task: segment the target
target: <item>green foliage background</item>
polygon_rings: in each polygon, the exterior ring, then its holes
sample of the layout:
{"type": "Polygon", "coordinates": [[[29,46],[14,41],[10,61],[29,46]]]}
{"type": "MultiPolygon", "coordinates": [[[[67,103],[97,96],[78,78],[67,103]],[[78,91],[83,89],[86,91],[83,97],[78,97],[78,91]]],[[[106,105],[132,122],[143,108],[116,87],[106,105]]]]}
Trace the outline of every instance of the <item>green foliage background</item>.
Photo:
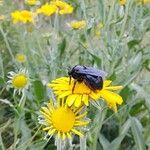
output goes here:
{"type": "MultiPolygon", "coordinates": [[[[52,92],[47,88],[46,84],[57,77],[63,76],[67,76],[67,70],[68,66],[73,66],[77,64],[95,67],[104,70],[108,73],[107,79],[111,79],[114,85],[123,85],[124,87],[119,93],[124,99],[123,105],[119,107],[117,114],[106,108],[102,111],[96,109],[91,104],[88,110],[92,121],[88,128],[87,137],[87,148],[91,150],[145,150],[150,149],[150,59],[150,4],[140,4],[133,0],[127,0],[126,6],[120,6],[117,0],[70,0],[66,1],[74,6],[75,10],[73,14],[61,16],[57,15],[49,17],[38,17],[36,24],[26,24],[28,25],[19,24],[13,25],[9,14],[23,5],[24,9],[33,10],[38,6],[31,7],[26,5],[21,2],[5,0],[2,6],[0,6],[0,14],[5,15],[5,20],[0,22],[0,149],[35,150],[52,149],[56,149],[54,139],[51,139],[47,145],[44,135],[38,122],[38,116],[39,110],[44,103],[52,96],[52,92]],[[13,89],[6,90],[8,80],[7,75],[9,71],[16,71],[21,68],[25,68],[29,70],[31,81],[31,85],[29,89],[26,93],[26,102],[24,108],[20,108],[16,102],[19,102],[21,95],[13,96],[13,89]],[[76,19],[79,20],[85,19],[88,23],[87,28],[80,30],[70,30],[66,23],[76,19]],[[15,55],[18,53],[23,53],[27,56],[27,60],[24,64],[20,64],[15,61],[15,55]],[[103,23],[104,27],[100,30],[101,34],[99,38],[95,36],[95,32],[96,28],[99,23],[103,23]]],[[[79,149],[79,139],[75,137],[73,143],[68,149],[79,149]]],[[[46,0],[40,2],[45,4],[46,0]]]]}

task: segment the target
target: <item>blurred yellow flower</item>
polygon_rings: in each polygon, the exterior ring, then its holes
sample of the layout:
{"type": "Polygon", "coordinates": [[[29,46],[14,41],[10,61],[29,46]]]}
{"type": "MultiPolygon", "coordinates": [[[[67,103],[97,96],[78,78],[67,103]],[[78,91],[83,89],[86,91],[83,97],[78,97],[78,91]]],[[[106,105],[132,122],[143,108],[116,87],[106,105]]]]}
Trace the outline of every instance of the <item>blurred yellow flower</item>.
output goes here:
{"type": "Polygon", "coordinates": [[[121,5],[125,5],[126,4],[126,0],[119,0],[119,4],[121,5]]]}
{"type": "Polygon", "coordinates": [[[21,11],[15,11],[11,13],[11,16],[14,24],[18,23],[19,22],[25,23],[29,22],[33,23],[33,13],[29,11],[25,10],[21,11]]]}
{"type": "Polygon", "coordinates": [[[73,93],[72,94],[72,89],[74,85],[74,81],[73,79],[69,85],[70,78],[68,77],[62,77],[52,81],[52,82],[47,86],[53,89],[55,94],[59,97],[57,98],[62,98],[66,97],[66,103],[69,107],[73,105],[76,107],[80,107],[83,103],[84,104],[87,106],[89,105],[90,98],[94,100],[98,100],[98,99],[102,98],[107,102],[108,106],[114,110],[116,113],[117,109],[117,104],[120,105],[121,105],[123,101],[121,96],[111,91],[112,90],[117,90],[122,89],[122,86],[108,86],[110,85],[112,81],[108,80],[105,80],[104,83],[102,90],[99,90],[93,91],[87,87],[84,83],[84,82],[81,83],[77,82],[73,93]]]}
{"type": "Polygon", "coordinates": [[[69,23],[69,26],[73,28],[74,29],[80,29],[85,28],[86,24],[86,21],[82,20],[80,21],[71,21],[73,22],[69,23]]]}
{"type": "Polygon", "coordinates": [[[8,83],[8,87],[16,89],[14,90],[17,91],[18,89],[20,95],[21,90],[22,92],[23,90],[28,88],[29,84],[30,84],[29,79],[28,71],[24,70],[20,70],[18,73],[12,72],[12,71],[7,74],[9,74],[8,77],[10,80],[6,83],[8,83]]]}
{"type": "Polygon", "coordinates": [[[25,3],[29,5],[35,5],[39,3],[39,1],[37,0],[26,0],[26,2],[25,3]]]}
{"type": "Polygon", "coordinates": [[[19,11],[15,11],[11,13],[11,18],[12,16],[13,22],[14,24],[18,23],[21,19],[21,16],[19,11]]]}
{"type": "Polygon", "coordinates": [[[49,5],[47,2],[46,4],[41,6],[37,11],[37,13],[39,13],[43,14],[47,16],[51,16],[53,14],[57,11],[57,7],[54,5],[49,5]]]}
{"type": "Polygon", "coordinates": [[[0,0],[0,6],[3,5],[3,0],[0,0]]]}
{"type": "Polygon", "coordinates": [[[4,15],[0,15],[0,21],[2,21],[6,18],[5,17],[4,15]]]}
{"type": "Polygon", "coordinates": [[[97,26],[98,29],[102,29],[104,26],[104,24],[103,23],[99,23],[97,26]]]}
{"type": "Polygon", "coordinates": [[[100,23],[96,26],[95,33],[96,37],[100,37],[101,35],[101,31],[100,30],[105,26],[101,23],[100,23]]]}
{"type": "Polygon", "coordinates": [[[21,19],[23,23],[31,22],[32,24],[33,20],[33,16],[32,12],[26,10],[22,10],[24,11],[21,11],[21,19]]]}
{"type": "Polygon", "coordinates": [[[73,7],[67,3],[62,1],[56,0],[57,1],[53,1],[50,3],[56,6],[57,6],[59,14],[63,15],[64,14],[71,14],[73,11],[73,7]]]}
{"type": "Polygon", "coordinates": [[[150,0],[143,0],[143,3],[146,4],[150,3],[150,0]]]}
{"type": "Polygon", "coordinates": [[[42,107],[41,112],[40,110],[41,115],[39,117],[39,123],[40,123],[46,126],[46,127],[43,128],[44,131],[48,131],[48,134],[50,137],[56,134],[57,138],[61,138],[64,140],[67,138],[71,138],[72,134],[75,134],[81,137],[84,135],[81,132],[81,128],[86,126],[89,122],[90,121],[85,120],[85,119],[87,112],[81,113],[81,112],[83,109],[83,107],[77,108],[70,107],[66,107],[63,99],[60,99],[56,102],[58,102],[58,105],[54,105],[54,104],[52,101],[52,100],[48,103],[46,107],[42,107]]]}
{"type": "Polygon", "coordinates": [[[101,34],[100,30],[96,29],[95,32],[96,37],[100,37],[101,35],[101,34]]]}
{"type": "Polygon", "coordinates": [[[16,61],[20,63],[24,63],[26,60],[26,56],[23,54],[17,54],[15,58],[16,58],[16,61]]]}

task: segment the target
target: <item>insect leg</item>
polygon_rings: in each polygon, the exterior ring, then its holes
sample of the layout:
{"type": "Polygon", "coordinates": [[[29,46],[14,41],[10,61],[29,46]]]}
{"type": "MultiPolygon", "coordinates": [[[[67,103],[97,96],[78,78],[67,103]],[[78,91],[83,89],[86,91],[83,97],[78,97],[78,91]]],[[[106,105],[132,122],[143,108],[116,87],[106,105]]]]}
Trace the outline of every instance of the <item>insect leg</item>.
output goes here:
{"type": "Polygon", "coordinates": [[[77,82],[77,80],[74,80],[74,84],[72,90],[72,94],[74,92],[75,86],[77,82]]]}
{"type": "Polygon", "coordinates": [[[70,86],[71,82],[71,76],[68,77],[70,77],[69,84],[70,86]]]}

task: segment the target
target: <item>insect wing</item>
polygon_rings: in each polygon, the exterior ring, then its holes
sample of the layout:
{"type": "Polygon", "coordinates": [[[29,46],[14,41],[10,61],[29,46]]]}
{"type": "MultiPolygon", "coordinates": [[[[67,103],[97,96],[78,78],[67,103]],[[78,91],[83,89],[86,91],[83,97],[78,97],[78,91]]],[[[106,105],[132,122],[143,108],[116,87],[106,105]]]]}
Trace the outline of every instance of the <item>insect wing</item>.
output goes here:
{"type": "Polygon", "coordinates": [[[87,86],[91,89],[93,90],[102,89],[103,85],[103,81],[102,77],[98,76],[100,77],[95,77],[90,75],[86,75],[85,80],[84,81],[87,86]]]}
{"type": "Polygon", "coordinates": [[[78,69],[78,73],[88,75],[96,76],[100,76],[104,79],[107,74],[105,71],[99,70],[95,68],[91,67],[80,66],[76,66],[76,69],[78,69]]]}

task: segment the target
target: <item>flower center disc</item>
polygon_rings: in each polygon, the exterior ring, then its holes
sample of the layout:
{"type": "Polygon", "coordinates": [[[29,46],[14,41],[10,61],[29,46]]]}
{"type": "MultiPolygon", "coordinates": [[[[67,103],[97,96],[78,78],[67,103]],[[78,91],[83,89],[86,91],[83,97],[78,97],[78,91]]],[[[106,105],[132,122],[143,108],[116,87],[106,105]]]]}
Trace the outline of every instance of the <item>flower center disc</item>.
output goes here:
{"type": "Polygon", "coordinates": [[[66,108],[61,107],[57,109],[53,112],[52,117],[52,122],[54,127],[58,130],[62,132],[67,132],[71,130],[73,128],[75,120],[75,115],[71,109],[67,108],[66,108]]]}
{"type": "Polygon", "coordinates": [[[24,75],[19,75],[15,77],[14,78],[12,81],[13,86],[17,88],[24,88],[26,85],[28,81],[27,77],[24,75]]]}

